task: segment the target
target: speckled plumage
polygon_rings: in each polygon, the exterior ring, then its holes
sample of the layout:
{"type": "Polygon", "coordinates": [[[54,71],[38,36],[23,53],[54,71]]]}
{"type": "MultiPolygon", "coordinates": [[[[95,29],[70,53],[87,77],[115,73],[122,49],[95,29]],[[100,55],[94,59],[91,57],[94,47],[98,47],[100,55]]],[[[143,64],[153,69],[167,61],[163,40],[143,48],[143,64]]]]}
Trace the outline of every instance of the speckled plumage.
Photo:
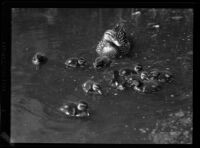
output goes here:
{"type": "Polygon", "coordinates": [[[123,26],[116,26],[112,29],[106,30],[101,40],[97,46],[96,51],[100,56],[107,56],[111,58],[114,58],[118,56],[123,56],[128,54],[130,50],[130,43],[127,38],[126,33],[123,26]]]}
{"type": "Polygon", "coordinates": [[[111,42],[106,40],[101,40],[98,44],[96,49],[96,53],[97,52],[99,56],[107,56],[111,58],[115,58],[118,54],[118,50],[116,46],[111,42]]]}

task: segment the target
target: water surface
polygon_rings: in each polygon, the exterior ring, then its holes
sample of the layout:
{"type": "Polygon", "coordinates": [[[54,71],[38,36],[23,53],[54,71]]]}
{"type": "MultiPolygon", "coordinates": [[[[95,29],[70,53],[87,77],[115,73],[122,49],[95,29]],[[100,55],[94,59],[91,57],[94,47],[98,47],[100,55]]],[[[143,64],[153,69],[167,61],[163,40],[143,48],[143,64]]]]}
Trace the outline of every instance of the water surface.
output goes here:
{"type": "MultiPolygon", "coordinates": [[[[53,8],[43,9],[26,9],[12,8],[12,49],[11,82],[12,96],[11,100],[12,104],[11,127],[11,141],[14,142],[83,143],[160,143],[150,138],[151,132],[155,128],[158,121],[162,121],[168,117],[170,113],[174,113],[178,111],[188,112],[192,113],[193,83],[193,13],[192,9],[102,9],[60,9],[53,8]],[[161,91],[153,94],[142,95],[129,90],[120,92],[116,95],[109,93],[104,96],[96,96],[86,95],[81,88],[81,84],[91,77],[98,81],[102,80],[102,72],[98,72],[92,69],[77,70],[65,69],[64,61],[69,57],[76,56],[84,56],[91,64],[97,56],[95,49],[105,30],[110,28],[119,21],[125,22],[127,26],[127,30],[131,37],[134,46],[130,56],[116,61],[118,68],[140,62],[147,69],[151,68],[168,69],[173,73],[176,81],[171,84],[166,84],[161,91]],[[92,116],[87,120],[76,120],[66,118],[58,109],[63,103],[70,100],[71,101],[83,100],[87,101],[91,108],[92,112],[92,116]],[[32,56],[38,51],[43,52],[47,55],[49,60],[41,69],[37,71],[31,62],[32,56]],[[142,14],[134,15],[138,10],[142,14]]],[[[173,143],[180,143],[176,141],[173,143]]]]}

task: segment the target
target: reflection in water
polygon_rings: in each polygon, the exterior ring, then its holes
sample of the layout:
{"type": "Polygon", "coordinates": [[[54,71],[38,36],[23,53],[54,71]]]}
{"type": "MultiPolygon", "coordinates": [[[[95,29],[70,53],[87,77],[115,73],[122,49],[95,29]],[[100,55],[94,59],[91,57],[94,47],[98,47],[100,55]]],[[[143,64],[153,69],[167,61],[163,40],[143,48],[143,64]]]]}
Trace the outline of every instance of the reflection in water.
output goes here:
{"type": "Polygon", "coordinates": [[[174,10],[170,9],[146,9],[136,8],[124,9],[120,8],[116,9],[105,9],[101,8],[93,9],[60,9],[56,8],[34,9],[12,8],[12,67],[16,67],[12,71],[12,99],[15,103],[13,106],[13,116],[12,133],[14,141],[49,142],[65,142],[116,143],[153,143],[146,138],[153,127],[154,129],[157,119],[161,120],[170,113],[184,106],[191,106],[192,78],[192,41],[193,11],[189,9],[174,10]],[[141,95],[129,90],[115,94],[116,93],[109,93],[105,96],[96,97],[92,95],[85,94],[80,86],[91,77],[96,81],[101,81],[103,71],[97,71],[93,69],[65,69],[64,61],[68,58],[74,56],[83,56],[87,59],[89,63],[93,63],[97,56],[95,49],[105,30],[112,27],[118,22],[126,22],[127,32],[131,35],[134,46],[132,56],[127,58],[114,61],[116,67],[120,68],[135,63],[139,63],[148,68],[148,66],[161,69],[169,68],[175,75],[177,82],[171,86],[165,86],[160,92],[149,95],[141,95]],[[84,100],[92,107],[91,119],[87,120],[70,120],[57,110],[65,101],[84,100]],[[39,71],[35,71],[31,64],[31,58],[37,51],[44,52],[48,57],[48,61],[39,71]],[[175,16],[181,16],[184,18],[179,20],[170,19],[175,16]],[[21,99],[31,103],[15,102],[21,99]],[[170,94],[176,94],[174,98],[170,98],[170,94]],[[40,114],[35,118],[34,113],[40,114]],[[183,95],[184,90],[188,91],[183,95]],[[155,25],[160,25],[156,29],[155,25]],[[181,64],[182,60],[185,64],[181,64]]]}

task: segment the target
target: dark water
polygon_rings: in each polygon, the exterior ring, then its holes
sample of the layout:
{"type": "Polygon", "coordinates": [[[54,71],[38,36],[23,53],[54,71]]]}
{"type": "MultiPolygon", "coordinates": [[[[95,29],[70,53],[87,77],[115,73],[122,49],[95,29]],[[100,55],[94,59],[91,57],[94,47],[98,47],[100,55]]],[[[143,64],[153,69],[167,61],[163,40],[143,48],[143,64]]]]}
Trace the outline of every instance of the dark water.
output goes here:
{"type": "Polygon", "coordinates": [[[84,143],[157,143],[149,138],[148,138],[158,121],[162,121],[170,114],[180,110],[192,112],[193,84],[193,11],[190,9],[58,9],[54,8],[48,9],[22,9],[14,8],[12,11],[12,65],[11,69],[12,73],[12,115],[11,132],[12,142],[41,142],[84,143]],[[100,81],[102,77],[101,73],[94,70],[66,70],[64,63],[68,57],[83,55],[91,64],[97,56],[95,49],[105,30],[110,28],[119,21],[126,22],[128,33],[133,36],[134,47],[130,57],[116,61],[118,67],[139,63],[145,66],[146,69],[150,68],[169,69],[174,75],[176,81],[171,84],[166,84],[162,90],[156,93],[143,95],[130,91],[119,92],[116,96],[109,93],[104,96],[94,96],[86,95],[81,88],[81,84],[94,75],[95,80],[100,81]],[[57,109],[67,100],[73,101],[80,100],[86,100],[91,107],[92,113],[91,119],[83,120],[68,119],[57,109]],[[44,52],[48,57],[48,62],[37,72],[31,62],[31,58],[37,51],[44,52]],[[135,11],[140,11],[141,15],[134,15],[135,11]],[[158,29],[157,27],[152,25],[159,25],[158,29]]]}

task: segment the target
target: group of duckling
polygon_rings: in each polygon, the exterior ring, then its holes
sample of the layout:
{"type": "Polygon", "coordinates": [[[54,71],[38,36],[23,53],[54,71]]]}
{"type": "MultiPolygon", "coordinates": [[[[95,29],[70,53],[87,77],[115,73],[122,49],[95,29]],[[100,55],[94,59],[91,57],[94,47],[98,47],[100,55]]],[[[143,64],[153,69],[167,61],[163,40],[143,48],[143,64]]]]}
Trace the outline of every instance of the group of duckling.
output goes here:
{"type": "Polygon", "coordinates": [[[148,71],[143,69],[142,65],[138,64],[136,64],[132,67],[125,67],[118,70],[112,70],[104,74],[104,79],[109,82],[109,85],[119,90],[123,90],[131,88],[132,89],[137,92],[142,93],[151,93],[156,92],[160,90],[164,83],[172,82],[172,73],[171,73],[168,71],[163,71],[156,69],[152,69],[148,71]]]}
{"type": "MultiPolygon", "coordinates": [[[[118,90],[124,90],[130,88],[137,92],[142,93],[151,93],[157,91],[161,89],[161,84],[167,82],[171,82],[172,74],[168,71],[161,71],[157,69],[153,69],[149,71],[144,70],[142,65],[136,64],[131,67],[125,67],[118,70],[114,70],[104,71],[103,76],[104,80],[109,83],[107,84],[111,87],[118,90]]],[[[122,24],[118,24],[111,29],[105,31],[101,40],[97,46],[96,51],[99,56],[94,60],[93,67],[96,69],[105,69],[109,67],[114,59],[121,58],[129,54],[131,48],[131,44],[127,37],[124,25],[122,24]]],[[[88,104],[82,100],[78,102],[70,102],[63,105],[59,110],[69,117],[86,117],[90,116],[88,109],[88,104]]],[[[103,90],[101,85],[93,80],[88,80],[81,85],[83,90],[86,94],[103,95],[103,90]]],[[[65,64],[67,68],[82,68],[87,66],[88,64],[87,60],[83,57],[71,57],[66,60],[65,64]]],[[[47,62],[47,58],[44,53],[37,52],[32,59],[32,63],[35,65],[37,70],[45,63],[47,62]]]]}

